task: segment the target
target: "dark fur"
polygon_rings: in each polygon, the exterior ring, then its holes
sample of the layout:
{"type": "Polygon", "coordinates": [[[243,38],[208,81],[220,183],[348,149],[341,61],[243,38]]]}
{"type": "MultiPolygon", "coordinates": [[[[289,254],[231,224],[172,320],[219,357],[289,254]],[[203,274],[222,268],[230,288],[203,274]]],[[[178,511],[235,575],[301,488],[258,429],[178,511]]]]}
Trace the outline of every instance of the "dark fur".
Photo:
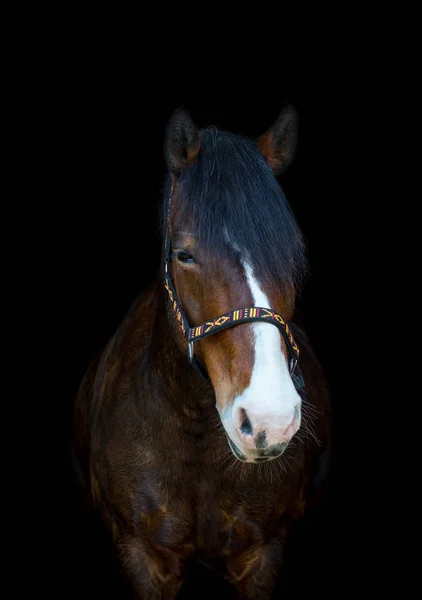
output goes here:
{"type": "MultiPolygon", "coordinates": [[[[318,412],[313,425],[319,444],[307,433],[305,414],[302,439],[291,442],[289,457],[258,465],[238,463],[229,452],[226,436],[218,422],[213,388],[196,374],[176,344],[167,311],[167,300],[160,272],[154,285],[138,299],[99,359],[92,364],[82,383],[75,407],[74,438],[75,461],[89,498],[99,510],[112,535],[136,597],[145,599],[174,598],[184,579],[187,558],[194,558],[210,566],[221,565],[242,598],[265,599],[270,597],[282,560],[285,543],[294,521],[300,519],[320,491],[313,487],[325,463],[330,433],[330,407],[323,376],[304,332],[294,326],[294,334],[301,350],[300,364],[306,385],[306,401],[318,412]]],[[[193,211],[201,241],[210,245],[216,254],[227,251],[220,229],[224,224],[240,248],[247,250],[259,276],[267,277],[281,286],[283,277],[294,278],[303,271],[303,248],[298,231],[284,198],[267,166],[251,142],[211,129],[201,133],[201,147],[196,162],[181,175],[179,193],[184,209],[193,211]]]]}

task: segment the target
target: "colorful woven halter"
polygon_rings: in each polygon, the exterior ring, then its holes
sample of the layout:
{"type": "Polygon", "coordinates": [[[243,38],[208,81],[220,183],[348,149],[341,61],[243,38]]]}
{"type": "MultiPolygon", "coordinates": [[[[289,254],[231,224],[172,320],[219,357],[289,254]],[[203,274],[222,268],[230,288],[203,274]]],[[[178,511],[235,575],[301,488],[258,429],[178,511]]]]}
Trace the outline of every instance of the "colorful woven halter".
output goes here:
{"type": "Polygon", "coordinates": [[[188,342],[188,355],[189,361],[204,378],[210,381],[207,372],[194,355],[193,343],[200,339],[228,328],[245,323],[257,321],[266,322],[276,326],[280,331],[286,343],[289,353],[290,362],[289,362],[291,376],[294,371],[299,358],[299,348],[295,342],[289,326],[279,314],[269,308],[261,307],[249,307],[236,309],[200,325],[191,327],[182,309],[179,301],[168,270],[168,265],[171,260],[171,250],[169,224],[169,218],[172,199],[170,194],[167,216],[165,247],[165,263],[164,284],[168,294],[172,308],[179,323],[184,336],[188,342]]]}

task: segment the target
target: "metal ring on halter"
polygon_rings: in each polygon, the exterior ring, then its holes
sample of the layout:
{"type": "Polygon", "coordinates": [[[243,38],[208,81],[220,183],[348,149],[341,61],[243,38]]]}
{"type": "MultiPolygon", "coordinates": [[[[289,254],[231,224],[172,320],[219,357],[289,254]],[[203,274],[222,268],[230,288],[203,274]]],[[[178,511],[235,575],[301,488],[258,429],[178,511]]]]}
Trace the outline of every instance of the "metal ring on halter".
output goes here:
{"type": "Polygon", "coordinates": [[[189,362],[192,363],[194,353],[193,342],[191,341],[189,342],[188,343],[188,354],[189,362]]]}
{"type": "Polygon", "coordinates": [[[297,360],[293,358],[290,361],[290,371],[291,375],[293,373],[295,369],[297,364],[297,360]]]}

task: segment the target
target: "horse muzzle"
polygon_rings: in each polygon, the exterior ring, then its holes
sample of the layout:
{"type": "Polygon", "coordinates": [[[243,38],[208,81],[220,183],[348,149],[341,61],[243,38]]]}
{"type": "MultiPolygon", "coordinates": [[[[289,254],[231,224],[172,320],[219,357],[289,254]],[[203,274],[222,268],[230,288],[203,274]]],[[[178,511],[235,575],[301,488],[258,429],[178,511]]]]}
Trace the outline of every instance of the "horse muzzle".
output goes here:
{"type": "Polygon", "coordinates": [[[300,428],[301,420],[300,405],[294,408],[290,417],[278,419],[274,416],[268,416],[264,418],[256,418],[241,408],[235,410],[232,423],[227,428],[227,421],[225,427],[227,436],[231,450],[238,459],[247,462],[264,462],[282,456],[290,441],[300,428]]]}

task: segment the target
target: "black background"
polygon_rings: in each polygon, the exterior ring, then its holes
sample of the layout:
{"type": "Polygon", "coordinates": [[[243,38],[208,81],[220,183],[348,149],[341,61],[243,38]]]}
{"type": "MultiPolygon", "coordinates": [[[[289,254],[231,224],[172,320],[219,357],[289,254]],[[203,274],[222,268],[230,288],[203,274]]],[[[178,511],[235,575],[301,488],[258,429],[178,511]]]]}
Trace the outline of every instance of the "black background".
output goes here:
{"type": "MultiPolygon", "coordinates": [[[[354,453],[361,441],[362,404],[367,401],[357,367],[361,359],[365,299],[363,267],[373,253],[372,240],[364,242],[366,201],[357,178],[360,159],[350,141],[355,138],[359,122],[353,117],[357,101],[349,89],[339,85],[335,70],[322,70],[315,66],[314,78],[301,73],[292,84],[263,64],[239,68],[235,60],[221,70],[211,63],[207,68],[192,65],[188,73],[172,64],[153,68],[148,59],[115,47],[108,51],[94,43],[66,55],[60,65],[60,75],[48,101],[51,134],[49,190],[54,207],[44,205],[49,244],[46,253],[50,293],[47,306],[54,339],[46,359],[50,366],[48,381],[53,400],[46,408],[55,421],[46,438],[49,456],[47,471],[55,492],[47,500],[42,537],[49,543],[46,558],[52,564],[60,586],[72,597],[117,597],[115,566],[101,532],[87,519],[76,498],[69,459],[70,424],[74,395],[90,359],[115,331],[133,300],[156,275],[159,263],[158,210],[164,178],[163,136],[168,119],[175,108],[185,106],[199,127],[211,124],[255,139],[271,125],[286,102],[295,105],[299,115],[299,143],[295,160],[280,182],[304,234],[308,247],[310,275],[298,305],[332,392],[336,431],[335,473],[327,517],[318,531],[314,585],[335,595],[345,582],[358,588],[367,575],[375,538],[368,523],[373,513],[374,476],[371,440],[365,439],[365,453],[354,453]],[[50,228],[47,221],[51,216],[55,224],[50,228]]],[[[301,573],[299,552],[296,572],[301,573]]]]}

